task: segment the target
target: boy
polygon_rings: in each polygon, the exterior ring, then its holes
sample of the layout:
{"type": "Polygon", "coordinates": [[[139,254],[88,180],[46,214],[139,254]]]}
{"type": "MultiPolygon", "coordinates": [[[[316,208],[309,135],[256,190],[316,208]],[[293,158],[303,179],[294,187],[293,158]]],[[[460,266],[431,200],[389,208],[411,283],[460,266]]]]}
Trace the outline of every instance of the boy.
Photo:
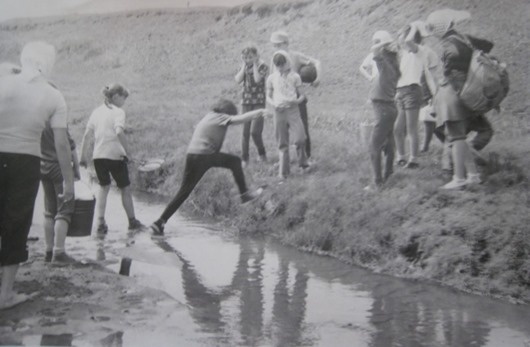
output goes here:
{"type": "Polygon", "coordinates": [[[275,132],[279,150],[279,178],[284,179],[290,174],[289,147],[289,132],[293,132],[298,159],[298,163],[303,172],[309,168],[307,161],[305,142],[306,140],[306,133],[300,115],[298,106],[305,100],[305,95],[301,93],[299,89],[302,83],[300,76],[291,69],[291,63],[288,57],[288,53],[284,51],[277,51],[273,56],[274,72],[267,78],[267,102],[274,108],[275,118],[275,132]]]}
{"type": "MultiPolygon", "coordinates": [[[[265,83],[269,70],[268,66],[260,59],[257,49],[253,45],[242,50],[242,58],[243,62],[241,68],[234,78],[236,82],[243,85],[242,100],[242,114],[253,110],[265,108],[265,83]]],[[[264,122],[263,117],[257,119],[243,124],[242,148],[242,163],[243,167],[247,167],[249,160],[249,141],[251,136],[256,146],[260,160],[264,163],[267,159],[262,137],[264,122]]]]}
{"type": "MultiPolygon", "coordinates": [[[[41,181],[44,192],[44,215],[45,219],[44,223],[46,247],[45,262],[51,262],[53,256],[53,262],[66,264],[75,262],[76,261],[65,253],[65,241],[68,229],[74,209],[75,200],[65,201],[60,197],[63,192],[63,184],[64,180],[61,173],[55,146],[53,130],[48,122],[41,136],[41,181]]],[[[76,179],[80,179],[79,168],[79,164],[75,147],[75,143],[67,130],[68,139],[72,155],[73,173],[76,179]]]]}
{"type": "MultiPolygon", "coordinates": [[[[321,77],[321,65],[320,61],[312,57],[310,57],[300,52],[289,50],[289,39],[288,34],[283,31],[276,31],[271,36],[270,40],[276,50],[281,50],[287,53],[287,56],[290,61],[292,71],[298,74],[303,66],[311,64],[315,66],[316,72],[316,79],[310,84],[315,87],[319,85],[321,77]]],[[[306,135],[305,150],[308,158],[311,158],[311,144],[308,126],[307,98],[305,97],[303,101],[299,103],[298,107],[306,135]]]]}
{"type": "Polygon", "coordinates": [[[239,190],[242,203],[248,202],[258,197],[262,192],[261,188],[253,192],[248,191],[245,180],[240,158],[234,155],[220,152],[226,135],[227,127],[256,120],[264,115],[266,111],[262,109],[255,110],[239,115],[236,106],[229,100],[222,99],[213,106],[211,111],[197,124],[188,148],[182,183],[178,192],[159,218],[150,226],[154,235],[163,235],[165,224],[170,218],[186,200],[203,176],[210,168],[217,167],[227,168],[231,170],[239,190]]]}
{"type": "Polygon", "coordinates": [[[372,40],[373,44],[371,51],[379,73],[373,82],[370,97],[374,111],[375,119],[375,124],[372,135],[370,147],[370,154],[372,166],[374,173],[374,182],[376,187],[381,186],[386,179],[393,173],[393,165],[395,145],[393,131],[394,126],[397,116],[397,109],[394,100],[396,93],[396,87],[400,74],[399,65],[396,48],[392,46],[394,42],[390,34],[386,31],[377,31],[373,36],[372,40]],[[382,152],[386,154],[385,168],[384,177],[382,173],[381,162],[382,152]]]}

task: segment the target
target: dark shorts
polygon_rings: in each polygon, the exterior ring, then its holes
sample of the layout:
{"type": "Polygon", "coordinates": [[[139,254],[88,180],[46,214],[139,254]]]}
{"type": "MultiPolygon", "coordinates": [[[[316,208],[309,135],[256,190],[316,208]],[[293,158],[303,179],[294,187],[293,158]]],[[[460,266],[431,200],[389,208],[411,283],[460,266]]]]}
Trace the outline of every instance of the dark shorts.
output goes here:
{"type": "Polygon", "coordinates": [[[419,109],[423,102],[423,95],[422,91],[421,86],[416,84],[406,86],[397,88],[396,93],[396,105],[398,109],[402,109],[406,110],[413,109],[419,109]]]}
{"type": "Polygon", "coordinates": [[[73,200],[66,202],[58,195],[63,193],[63,181],[53,180],[42,176],[41,181],[44,193],[44,214],[45,218],[50,218],[56,220],[62,219],[69,223],[70,223],[72,214],[74,213],[75,201],[73,200]]]}
{"type": "Polygon", "coordinates": [[[105,186],[110,185],[111,181],[111,175],[114,180],[119,188],[124,188],[130,185],[128,170],[126,162],[122,160],[98,159],[94,159],[94,165],[97,177],[100,185],[105,186]]]}
{"type": "Polygon", "coordinates": [[[40,158],[35,156],[22,154],[0,153],[0,237],[2,238],[0,252],[0,265],[5,266],[14,265],[24,262],[28,259],[27,238],[32,222],[34,205],[38,190],[40,177],[40,158]]]}

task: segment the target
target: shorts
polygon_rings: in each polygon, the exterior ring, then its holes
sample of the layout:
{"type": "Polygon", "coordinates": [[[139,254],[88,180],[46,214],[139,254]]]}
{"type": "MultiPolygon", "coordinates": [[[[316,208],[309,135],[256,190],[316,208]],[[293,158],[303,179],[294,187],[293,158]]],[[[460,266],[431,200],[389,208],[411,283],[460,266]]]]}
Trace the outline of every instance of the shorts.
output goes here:
{"type": "Polygon", "coordinates": [[[126,162],[123,160],[99,159],[94,159],[94,165],[97,177],[100,185],[105,186],[110,185],[111,181],[111,176],[116,182],[118,188],[124,188],[130,185],[128,170],[126,162]]]}
{"type": "Polygon", "coordinates": [[[423,103],[423,96],[421,86],[417,84],[412,84],[414,85],[410,85],[397,88],[396,95],[396,105],[398,109],[410,110],[411,109],[420,109],[423,103]]]}
{"type": "Polygon", "coordinates": [[[75,200],[71,200],[66,202],[58,195],[63,193],[63,181],[52,180],[42,176],[41,180],[44,193],[44,214],[45,218],[50,218],[56,220],[62,219],[68,223],[71,223],[71,217],[74,211],[75,205],[75,200]]]}
{"type": "Polygon", "coordinates": [[[28,259],[27,238],[32,222],[34,206],[39,186],[40,170],[40,158],[32,155],[5,153],[0,153],[0,236],[2,239],[0,249],[0,265],[5,266],[14,265],[24,262],[28,259]]]}

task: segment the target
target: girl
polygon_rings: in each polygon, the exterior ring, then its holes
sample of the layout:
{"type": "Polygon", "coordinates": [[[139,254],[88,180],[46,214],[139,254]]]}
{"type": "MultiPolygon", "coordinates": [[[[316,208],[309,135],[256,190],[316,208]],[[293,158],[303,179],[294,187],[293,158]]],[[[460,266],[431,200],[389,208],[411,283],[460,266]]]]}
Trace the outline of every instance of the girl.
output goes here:
{"type": "Polygon", "coordinates": [[[103,88],[104,103],[93,111],[88,122],[82,142],[80,166],[87,167],[86,150],[86,138],[90,132],[94,134],[94,140],[93,161],[100,187],[96,202],[96,210],[98,221],[97,232],[103,234],[107,232],[108,227],[105,221],[105,213],[107,197],[110,189],[110,177],[112,176],[121,192],[122,203],[129,221],[129,229],[138,229],[144,226],[135,217],[134,209],[127,166],[129,153],[124,132],[126,115],[122,108],[129,94],[127,90],[120,84],[113,84],[103,88]]]}

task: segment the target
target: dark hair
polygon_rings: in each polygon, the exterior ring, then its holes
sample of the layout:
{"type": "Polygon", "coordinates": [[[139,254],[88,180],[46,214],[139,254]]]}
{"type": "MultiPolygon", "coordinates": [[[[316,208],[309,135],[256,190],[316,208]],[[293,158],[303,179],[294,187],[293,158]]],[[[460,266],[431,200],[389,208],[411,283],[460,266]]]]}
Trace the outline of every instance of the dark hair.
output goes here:
{"type": "MultiPolygon", "coordinates": [[[[399,36],[406,38],[412,29],[410,25],[407,25],[401,29],[400,32],[399,36]]],[[[423,40],[423,38],[419,30],[416,30],[416,31],[413,38],[413,42],[416,44],[421,44],[423,40]]]]}
{"type": "Polygon", "coordinates": [[[285,65],[287,63],[287,59],[284,54],[278,53],[274,55],[273,60],[274,65],[278,67],[285,65]]]}
{"type": "Polygon", "coordinates": [[[257,55],[258,53],[258,51],[256,47],[254,46],[248,46],[242,50],[242,55],[246,55],[251,54],[257,55]]]}
{"type": "Polygon", "coordinates": [[[229,100],[225,99],[219,99],[212,107],[212,111],[218,113],[225,114],[233,116],[238,114],[238,112],[237,108],[233,102],[229,100]]]}
{"type": "Polygon", "coordinates": [[[129,93],[127,89],[121,85],[117,83],[113,83],[113,84],[108,85],[104,88],[102,92],[106,99],[111,99],[114,95],[118,94],[122,96],[127,97],[129,96],[129,93]]]}

